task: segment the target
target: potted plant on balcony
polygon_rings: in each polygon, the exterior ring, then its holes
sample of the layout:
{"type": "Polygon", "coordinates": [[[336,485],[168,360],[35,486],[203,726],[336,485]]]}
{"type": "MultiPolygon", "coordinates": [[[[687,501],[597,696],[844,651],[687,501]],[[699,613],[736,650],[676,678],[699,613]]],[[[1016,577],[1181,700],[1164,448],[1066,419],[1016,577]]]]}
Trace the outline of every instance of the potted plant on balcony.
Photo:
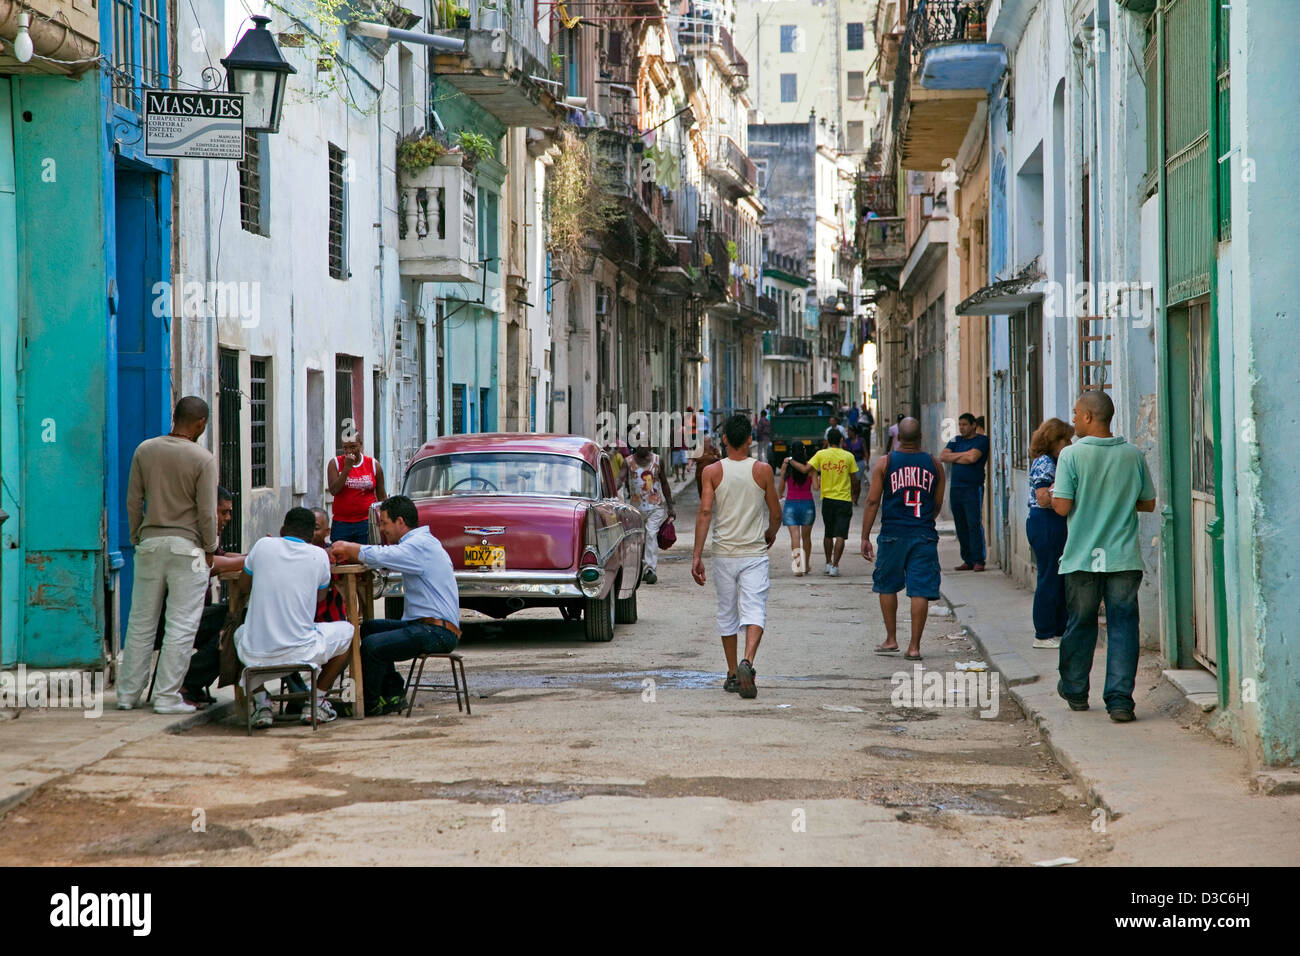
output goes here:
{"type": "Polygon", "coordinates": [[[398,139],[396,161],[399,169],[409,174],[415,173],[432,165],[442,156],[448,153],[448,147],[444,139],[436,134],[428,132],[421,128],[413,131],[398,139]]]}
{"type": "Polygon", "coordinates": [[[437,7],[441,23],[447,28],[467,29],[471,27],[470,10],[455,0],[438,0],[437,7]]]}
{"type": "Polygon", "coordinates": [[[481,159],[489,159],[495,157],[495,149],[490,139],[484,135],[461,129],[456,135],[454,142],[456,147],[460,150],[462,157],[461,161],[466,169],[473,169],[481,159]]]}

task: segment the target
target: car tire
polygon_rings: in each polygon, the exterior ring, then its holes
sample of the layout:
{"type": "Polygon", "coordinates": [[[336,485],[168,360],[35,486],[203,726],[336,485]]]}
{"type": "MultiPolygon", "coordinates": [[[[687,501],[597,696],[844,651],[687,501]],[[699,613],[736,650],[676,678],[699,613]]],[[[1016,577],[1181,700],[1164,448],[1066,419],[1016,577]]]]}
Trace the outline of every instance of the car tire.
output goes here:
{"type": "Polygon", "coordinates": [[[632,624],[637,622],[638,616],[637,595],[639,591],[639,584],[628,599],[616,599],[615,618],[617,624],[632,624]]]}
{"type": "Polygon", "coordinates": [[[583,614],[585,629],[585,637],[588,642],[610,642],[614,637],[616,592],[614,585],[605,599],[586,599],[583,614]]]}

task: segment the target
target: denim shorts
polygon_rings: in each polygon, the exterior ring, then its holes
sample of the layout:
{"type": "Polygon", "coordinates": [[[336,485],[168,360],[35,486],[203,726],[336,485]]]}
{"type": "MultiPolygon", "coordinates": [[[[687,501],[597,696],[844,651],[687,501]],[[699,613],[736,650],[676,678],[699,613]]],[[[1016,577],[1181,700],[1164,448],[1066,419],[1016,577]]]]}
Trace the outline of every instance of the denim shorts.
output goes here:
{"type": "Polygon", "coordinates": [[[797,500],[788,500],[784,502],[782,513],[782,526],[810,526],[814,524],[816,515],[813,499],[797,500]]]}
{"type": "Polygon", "coordinates": [[[877,547],[872,590],[877,593],[896,594],[906,586],[907,596],[936,600],[940,598],[940,567],[937,552],[937,539],[919,536],[896,536],[882,533],[877,536],[877,547]]]}

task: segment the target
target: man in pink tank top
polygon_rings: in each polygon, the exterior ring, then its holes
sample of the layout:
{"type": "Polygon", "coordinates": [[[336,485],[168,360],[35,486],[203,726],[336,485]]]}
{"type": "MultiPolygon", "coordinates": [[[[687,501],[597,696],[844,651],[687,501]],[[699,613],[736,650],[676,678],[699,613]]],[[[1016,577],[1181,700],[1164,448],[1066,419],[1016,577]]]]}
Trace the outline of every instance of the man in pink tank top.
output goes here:
{"type": "Polygon", "coordinates": [[[724,435],[727,457],[706,467],[703,472],[701,502],[696,522],[692,574],[697,584],[704,586],[706,577],[702,554],[711,526],[713,530],[711,568],[718,600],[718,625],[728,668],[724,689],[746,698],[756,698],[754,660],[764,630],[767,592],[769,588],[769,560],[767,554],[781,524],[781,509],[771,465],[749,458],[753,427],[745,414],[735,414],[724,423],[724,435]],[[746,630],[745,657],[737,662],[737,636],[741,627],[746,630]]]}

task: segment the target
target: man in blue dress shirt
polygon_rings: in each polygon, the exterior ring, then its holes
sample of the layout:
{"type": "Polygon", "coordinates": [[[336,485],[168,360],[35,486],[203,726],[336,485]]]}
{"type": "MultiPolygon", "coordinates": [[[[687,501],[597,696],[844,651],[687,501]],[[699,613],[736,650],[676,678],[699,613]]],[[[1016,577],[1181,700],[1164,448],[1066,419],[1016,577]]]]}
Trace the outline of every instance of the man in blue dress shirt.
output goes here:
{"type": "Polygon", "coordinates": [[[404,593],[404,615],[402,620],[377,619],[362,623],[361,650],[366,715],[371,716],[399,712],[405,709],[404,684],[393,663],[408,660],[422,653],[446,653],[454,650],[460,637],[458,589],[450,556],[426,526],[420,525],[415,505],[407,496],[397,495],[387,498],[379,508],[379,528],[386,545],[361,545],[337,540],[330,549],[337,560],[357,561],[370,567],[390,569],[402,573],[404,593]]]}

